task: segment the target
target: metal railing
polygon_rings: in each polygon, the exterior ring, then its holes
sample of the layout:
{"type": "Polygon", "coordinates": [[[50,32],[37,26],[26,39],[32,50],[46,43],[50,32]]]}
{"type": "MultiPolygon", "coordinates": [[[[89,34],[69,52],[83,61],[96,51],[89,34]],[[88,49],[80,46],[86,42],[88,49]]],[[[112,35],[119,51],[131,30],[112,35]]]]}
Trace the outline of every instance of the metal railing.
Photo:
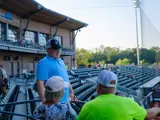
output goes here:
{"type": "Polygon", "coordinates": [[[42,47],[44,46],[41,46],[37,43],[32,43],[32,44],[21,41],[17,41],[5,40],[0,40],[0,43],[5,45],[9,45],[21,47],[29,48],[38,49],[44,50],[46,49],[42,47]]]}
{"type": "MultiPolygon", "coordinates": [[[[29,43],[24,41],[16,40],[18,41],[4,40],[0,40],[0,44],[8,45],[21,47],[34,49],[43,50],[41,51],[45,50],[46,50],[46,49],[45,45],[42,46],[38,43],[29,43]]],[[[64,52],[73,52],[73,50],[67,47],[64,47],[63,45],[62,50],[64,52]]]]}
{"type": "MultiPolygon", "coordinates": [[[[40,100],[26,100],[26,101],[12,102],[4,104],[0,104],[0,107],[10,107],[8,106],[12,107],[16,105],[23,104],[31,103],[40,102],[40,100]]],[[[14,113],[14,111],[9,112],[11,111],[6,111],[2,110],[4,111],[0,110],[0,113],[4,114],[8,116],[13,116],[14,115],[18,116],[25,117],[29,118],[33,120],[41,120],[38,118],[36,118],[31,115],[20,114],[18,113],[14,113]]],[[[7,119],[8,119],[8,118],[7,117],[7,119]]]]}
{"type": "MultiPolygon", "coordinates": [[[[40,100],[26,100],[26,101],[12,102],[5,104],[0,104],[0,109],[2,107],[13,106],[21,104],[29,104],[33,103],[40,102],[40,100]]],[[[11,112],[7,111],[4,111],[0,110],[0,113],[10,115],[14,116],[12,115],[14,115],[28,118],[32,120],[40,120],[40,118],[36,118],[35,116],[22,114],[18,113],[11,112]]],[[[77,113],[77,115],[80,111],[82,107],[85,103],[86,102],[80,101],[73,101],[72,100],[71,105],[73,108],[77,113]]]]}
{"type": "MultiPolygon", "coordinates": [[[[16,105],[8,105],[10,106],[5,107],[7,106],[3,107],[3,111],[0,113],[4,113],[0,115],[2,116],[0,118],[4,120],[8,119],[6,120],[12,120],[13,115],[11,114],[6,114],[3,112],[14,112],[15,106],[16,105]]],[[[12,102],[16,101],[19,93],[20,86],[17,85],[13,91],[10,91],[13,93],[8,97],[8,101],[7,99],[6,101],[4,97],[4,102],[3,103],[5,104],[0,104],[2,106],[6,105],[7,102],[12,102]]]]}

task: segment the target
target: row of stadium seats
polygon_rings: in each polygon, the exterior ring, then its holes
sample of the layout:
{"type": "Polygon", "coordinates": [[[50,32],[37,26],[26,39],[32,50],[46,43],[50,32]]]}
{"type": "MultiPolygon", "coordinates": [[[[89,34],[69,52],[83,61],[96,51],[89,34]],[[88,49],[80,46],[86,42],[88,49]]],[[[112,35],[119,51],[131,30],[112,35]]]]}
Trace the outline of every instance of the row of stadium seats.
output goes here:
{"type": "MultiPolygon", "coordinates": [[[[30,110],[26,112],[33,114],[34,111],[36,107],[36,103],[34,102],[28,104],[31,104],[29,105],[29,109],[26,110],[30,110]]],[[[27,92],[28,92],[29,101],[30,100],[34,100],[34,96],[31,88],[28,88],[27,92]]]]}
{"type": "MultiPolygon", "coordinates": [[[[120,67],[115,67],[110,69],[117,74],[118,78],[118,85],[122,88],[123,92],[128,92],[128,90],[136,96],[136,94],[135,90],[139,89],[139,85],[140,86],[145,83],[149,81],[155,77],[156,76],[154,68],[141,67],[129,66],[124,66],[120,67]]],[[[95,90],[95,85],[93,82],[94,80],[96,84],[97,75],[100,73],[101,70],[97,69],[89,68],[83,68],[79,69],[73,70],[72,74],[70,76],[73,76],[71,77],[70,77],[70,81],[77,97],[79,100],[86,101],[90,100],[92,95],[96,95],[95,90]],[[81,83],[82,79],[85,83],[83,84],[81,83]],[[86,77],[85,79],[81,76],[85,76],[86,77]],[[88,77],[87,75],[88,73],[88,77]]]]}
{"type": "MultiPolygon", "coordinates": [[[[18,95],[20,90],[20,86],[18,85],[16,85],[14,84],[11,89],[10,89],[8,93],[2,101],[1,104],[5,104],[11,102],[16,102],[17,100],[18,95]]],[[[5,120],[12,120],[13,115],[9,114],[7,114],[3,113],[2,115],[1,113],[0,119],[5,120]]],[[[5,106],[3,107],[3,111],[12,112],[14,112],[15,106],[16,105],[8,105],[10,106],[5,106]]]]}

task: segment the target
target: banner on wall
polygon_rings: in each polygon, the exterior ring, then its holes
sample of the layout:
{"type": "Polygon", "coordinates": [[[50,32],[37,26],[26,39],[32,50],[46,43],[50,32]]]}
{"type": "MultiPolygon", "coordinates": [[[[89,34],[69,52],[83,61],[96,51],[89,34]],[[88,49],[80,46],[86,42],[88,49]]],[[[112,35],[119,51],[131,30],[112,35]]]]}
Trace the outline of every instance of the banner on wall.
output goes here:
{"type": "Polygon", "coordinates": [[[11,20],[12,22],[13,19],[12,14],[8,12],[7,11],[4,15],[4,13],[0,13],[0,17],[4,19],[11,20]]]}
{"type": "Polygon", "coordinates": [[[15,17],[14,19],[11,13],[9,12],[4,13],[0,12],[0,18],[1,18],[8,21],[12,22],[12,21],[18,24],[21,22],[17,19],[15,17]]]}

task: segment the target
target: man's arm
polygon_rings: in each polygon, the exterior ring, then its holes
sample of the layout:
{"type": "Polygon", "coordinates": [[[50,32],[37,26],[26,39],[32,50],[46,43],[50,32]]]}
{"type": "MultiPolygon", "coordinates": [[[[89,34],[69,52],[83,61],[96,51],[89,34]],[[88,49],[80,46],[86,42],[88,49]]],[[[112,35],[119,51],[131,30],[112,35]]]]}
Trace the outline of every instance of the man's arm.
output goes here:
{"type": "Polygon", "coordinates": [[[40,100],[44,103],[45,102],[44,91],[44,81],[42,80],[37,80],[37,87],[38,93],[40,97],[40,100]]]}
{"type": "Polygon", "coordinates": [[[74,91],[71,84],[69,82],[69,86],[70,96],[73,101],[78,101],[78,100],[74,94],[74,91]]]}
{"type": "Polygon", "coordinates": [[[140,119],[150,120],[156,118],[157,116],[160,112],[160,108],[156,107],[148,109],[147,110],[142,107],[139,105],[134,101],[130,99],[128,100],[130,100],[130,104],[129,104],[131,108],[130,108],[133,112],[133,118],[136,120],[142,120],[140,119]]]}
{"type": "Polygon", "coordinates": [[[147,110],[147,114],[145,120],[150,120],[156,118],[157,116],[160,112],[160,108],[156,107],[148,109],[147,110]]]}
{"type": "Polygon", "coordinates": [[[70,94],[74,94],[74,92],[71,84],[69,82],[69,88],[70,94]]]}
{"type": "Polygon", "coordinates": [[[45,102],[44,91],[44,81],[47,80],[48,80],[48,72],[47,65],[43,62],[41,62],[37,64],[36,74],[37,86],[38,93],[42,102],[45,102]]]}

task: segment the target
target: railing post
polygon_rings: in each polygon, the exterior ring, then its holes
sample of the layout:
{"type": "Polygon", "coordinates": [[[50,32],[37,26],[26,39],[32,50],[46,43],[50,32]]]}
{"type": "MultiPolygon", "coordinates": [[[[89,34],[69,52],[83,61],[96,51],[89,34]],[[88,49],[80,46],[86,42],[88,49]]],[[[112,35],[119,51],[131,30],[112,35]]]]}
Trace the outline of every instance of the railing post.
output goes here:
{"type": "Polygon", "coordinates": [[[5,28],[6,26],[6,36],[5,37],[7,41],[8,39],[8,24],[7,22],[5,28]]]}
{"type": "Polygon", "coordinates": [[[40,34],[41,33],[37,32],[37,41],[38,43],[37,44],[41,43],[40,42],[40,34]]]}

